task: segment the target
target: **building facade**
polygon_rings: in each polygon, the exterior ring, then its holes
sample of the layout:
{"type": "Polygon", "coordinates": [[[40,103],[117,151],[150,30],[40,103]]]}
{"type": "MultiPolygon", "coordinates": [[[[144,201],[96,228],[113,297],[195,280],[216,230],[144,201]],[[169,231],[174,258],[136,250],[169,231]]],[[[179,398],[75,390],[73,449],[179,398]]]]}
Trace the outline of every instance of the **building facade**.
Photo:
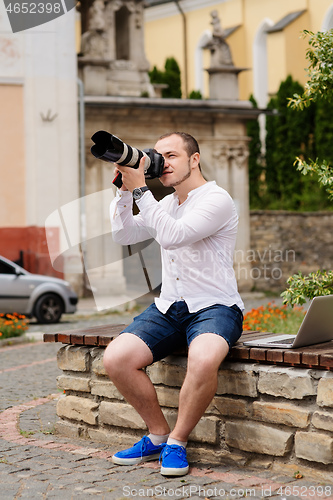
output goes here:
{"type": "Polygon", "coordinates": [[[148,0],[145,12],[145,40],[147,57],[153,67],[163,68],[166,58],[171,56],[175,57],[181,69],[183,98],[193,90],[200,90],[205,99],[209,97],[209,89],[207,69],[209,65],[209,51],[205,48],[211,32],[211,12],[215,10],[219,17],[236,66],[248,68],[239,75],[240,99],[247,100],[253,93],[260,107],[265,107],[271,95],[276,93],[281,82],[290,74],[303,85],[306,80],[306,55],[307,41],[300,36],[303,29],[315,32],[333,28],[333,2],[329,0],[278,0],[184,0],[178,1],[148,0]]]}
{"type": "MultiPolygon", "coordinates": [[[[1,201],[0,212],[0,254],[21,264],[30,271],[45,274],[59,274],[53,269],[49,258],[46,238],[45,223],[50,213],[79,196],[77,73],[75,42],[75,9],[44,24],[13,33],[3,1],[0,5],[0,141],[1,154],[0,169],[1,173],[0,192],[1,201]]],[[[66,236],[57,228],[53,230],[54,246],[62,246],[66,236]]],[[[73,232],[80,232],[79,213],[72,213],[73,232]]],[[[69,269],[62,269],[59,273],[69,275],[69,269]]]]}

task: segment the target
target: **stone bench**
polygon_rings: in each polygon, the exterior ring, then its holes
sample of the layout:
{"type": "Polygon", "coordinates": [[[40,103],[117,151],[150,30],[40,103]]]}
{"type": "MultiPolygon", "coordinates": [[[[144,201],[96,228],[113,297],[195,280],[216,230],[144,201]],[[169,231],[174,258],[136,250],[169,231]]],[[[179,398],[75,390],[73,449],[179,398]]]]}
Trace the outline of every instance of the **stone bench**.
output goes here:
{"type": "MultiPolygon", "coordinates": [[[[210,462],[225,460],[262,467],[288,468],[294,470],[312,469],[330,474],[333,462],[333,365],[333,342],[300,349],[273,349],[245,347],[242,341],[268,335],[260,332],[245,332],[239,341],[232,349],[219,371],[217,392],[212,402],[191,435],[189,443],[189,455],[191,460],[199,459],[210,462]]],[[[44,342],[61,342],[65,345],[58,350],[58,365],[63,373],[58,379],[58,387],[65,392],[57,404],[58,421],[56,426],[57,432],[68,437],[84,438],[126,447],[146,432],[145,423],[125,400],[108,378],[103,366],[102,360],[105,347],[125,325],[109,325],[44,335],[44,342]]],[[[147,371],[156,389],[161,406],[170,426],[174,425],[177,413],[179,391],[185,375],[187,359],[185,350],[147,367],[147,371]]]]}

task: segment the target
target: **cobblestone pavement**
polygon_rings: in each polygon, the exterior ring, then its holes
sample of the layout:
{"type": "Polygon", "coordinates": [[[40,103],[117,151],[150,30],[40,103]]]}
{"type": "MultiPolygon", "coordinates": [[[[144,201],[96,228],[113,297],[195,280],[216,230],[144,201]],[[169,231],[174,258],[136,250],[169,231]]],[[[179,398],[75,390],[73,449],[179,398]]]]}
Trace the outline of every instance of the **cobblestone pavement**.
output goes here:
{"type": "MultiPolygon", "coordinates": [[[[310,475],[304,468],[302,479],[293,478],[293,471],[276,472],[229,464],[209,465],[201,463],[191,463],[190,473],[182,478],[165,478],[160,475],[158,461],[132,467],[113,465],[109,457],[117,450],[111,446],[89,441],[68,439],[53,433],[56,420],[56,403],[61,394],[57,389],[56,378],[60,373],[56,363],[56,355],[60,344],[45,344],[37,340],[33,342],[0,347],[0,500],[25,499],[37,500],[42,499],[81,500],[94,498],[112,500],[144,498],[181,499],[191,498],[195,500],[202,499],[274,498],[287,499],[301,498],[333,500],[333,485],[324,477],[310,475]]],[[[48,330],[56,331],[103,323],[128,323],[137,311],[108,315],[89,315],[88,302],[84,302],[78,315],[67,317],[60,324],[47,327],[32,323],[29,331],[39,339],[37,332],[48,330]]]]}

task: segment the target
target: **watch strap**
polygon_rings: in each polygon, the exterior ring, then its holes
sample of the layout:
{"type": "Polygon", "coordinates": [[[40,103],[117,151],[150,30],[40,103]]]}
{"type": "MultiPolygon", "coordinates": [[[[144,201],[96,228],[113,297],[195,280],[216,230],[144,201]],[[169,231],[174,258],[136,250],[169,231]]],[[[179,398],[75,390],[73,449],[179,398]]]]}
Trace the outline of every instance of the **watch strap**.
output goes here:
{"type": "Polygon", "coordinates": [[[134,189],[132,194],[134,199],[137,200],[141,198],[145,192],[149,190],[148,186],[142,186],[144,187],[134,189]]]}

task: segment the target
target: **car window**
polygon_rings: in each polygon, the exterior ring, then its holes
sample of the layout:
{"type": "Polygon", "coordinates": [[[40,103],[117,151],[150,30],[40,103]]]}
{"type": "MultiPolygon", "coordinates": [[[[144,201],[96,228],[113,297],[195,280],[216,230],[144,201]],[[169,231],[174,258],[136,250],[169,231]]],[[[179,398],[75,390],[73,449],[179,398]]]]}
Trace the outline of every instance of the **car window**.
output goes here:
{"type": "Polygon", "coordinates": [[[0,274],[15,274],[15,268],[11,266],[4,262],[0,261],[0,274]]]}

